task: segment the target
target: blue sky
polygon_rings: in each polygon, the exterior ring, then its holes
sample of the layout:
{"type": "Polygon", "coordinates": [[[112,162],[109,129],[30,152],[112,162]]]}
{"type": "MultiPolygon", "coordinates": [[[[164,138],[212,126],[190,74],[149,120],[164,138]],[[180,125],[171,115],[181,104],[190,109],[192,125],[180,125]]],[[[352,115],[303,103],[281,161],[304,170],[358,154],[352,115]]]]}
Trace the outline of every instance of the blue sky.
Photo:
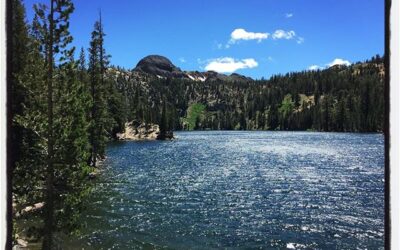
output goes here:
{"type": "MultiPolygon", "coordinates": [[[[91,30],[101,8],[106,36],[105,41],[105,48],[111,56],[111,63],[128,68],[133,68],[141,58],[150,54],[159,54],[167,57],[176,65],[184,70],[214,70],[229,74],[233,72],[257,78],[268,78],[274,74],[326,67],[332,64],[345,64],[368,59],[376,54],[384,54],[384,0],[362,0],[248,0],[244,1],[222,0],[149,0],[145,1],[119,0],[76,0],[74,13],[71,18],[71,32],[74,37],[74,46],[88,48],[91,30]]],[[[39,2],[50,2],[41,0],[24,0],[29,21],[33,15],[32,4],[39,2]]]]}

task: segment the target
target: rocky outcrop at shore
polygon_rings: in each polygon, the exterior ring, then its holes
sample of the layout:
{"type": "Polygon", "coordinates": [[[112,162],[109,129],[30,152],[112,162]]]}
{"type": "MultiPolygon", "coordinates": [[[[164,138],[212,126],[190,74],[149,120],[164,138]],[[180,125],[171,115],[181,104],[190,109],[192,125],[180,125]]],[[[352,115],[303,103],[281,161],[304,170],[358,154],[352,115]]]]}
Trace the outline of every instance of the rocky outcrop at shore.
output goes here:
{"type": "MultiPolygon", "coordinates": [[[[28,213],[31,213],[40,210],[44,207],[44,202],[39,202],[29,206],[27,206],[19,211],[18,210],[15,214],[16,219],[17,218],[24,215],[28,213]]],[[[16,205],[13,204],[13,210],[15,210],[16,205]]]]}
{"type": "Polygon", "coordinates": [[[160,138],[160,129],[159,125],[150,123],[141,123],[136,121],[132,121],[125,124],[125,132],[123,133],[117,133],[116,137],[117,137],[118,140],[136,140],[134,141],[143,140],[147,140],[168,139],[172,139],[173,135],[172,130],[168,132],[166,137],[164,138],[160,138]]]}

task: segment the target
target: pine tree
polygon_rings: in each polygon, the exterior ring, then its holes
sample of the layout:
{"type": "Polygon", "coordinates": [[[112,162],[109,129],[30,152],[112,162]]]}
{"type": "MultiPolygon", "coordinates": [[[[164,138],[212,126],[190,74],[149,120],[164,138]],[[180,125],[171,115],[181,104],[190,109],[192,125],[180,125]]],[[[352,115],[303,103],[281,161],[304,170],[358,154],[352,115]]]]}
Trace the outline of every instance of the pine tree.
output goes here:
{"type": "Polygon", "coordinates": [[[281,129],[287,130],[290,126],[290,116],[292,115],[295,105],[293,101],[292,102],[292,98],[291,94],[287,94],[284,98],[281,105],[279,109],[279,111],[281,118],[281,129]]]}
{"type": "Polygon", "coordinates": [[[55,108],[55,116],[58,117],[55,129],[57,150],[54,155],[58,162],[55,165],[55,170],[58,174],[55,183],[56,189],[59,196],[55,199],[57,207],[56,219],[58,227],[57,230],[63,230],[67,233],[74,231],[76,226],[76,220],[82,200],[82,196],[86,187],[84,181],[91,170],[86,163],[89,156],[89,147],[87,111],[89,109],[90,97],[84,82],[79,81],[79,74],[78,65],[71,54],[68,62],[59,67],[57,80],[58,90],[62,93],[57,100],[55,108]]]}
{"type": "MultiPolygon", "coordinates": [[[[10,133],[13,139],[12,156],[12,191],[17,203],[28,204],[42,200],[42,194],[39,190],[40,184],[43,178],[42,173],[45,169],[46,145],[46,135],[45,96],[42,91],[45,89],[43,72],[44,64],[44,59],[39,50],[39,44],[35,37],[30,37],[28,34],[28,28],[24,21],[25,11],[23,6],[20,1],[16,0],[12,2],[13,22],[11,44],[12,48],[11,65],[12,75],[10,80],[11,90],[11,113],[12,124],[10,133]]],[[[36,33],[32,32],[32,36],[36,33]]]]}
{"type": "Polygon", "coordinates": [[[51,249],[53,245],[53,235],[55,223],[54,220],[54,174],[55,154],[54,150],[55,142],[54,129],[55,125],[54,114],[54,72],[56,63],[55,61],[56,55],[59,55],[58,63],[61,64],[70,56],[74,49],[66,48],[72,40],[68,30],[69,24],[69,15],[74,11],[74,6],[70,0],[50,0],[50,7],[43,4],[35,5],[36,27],[41,44],[42,52],[46,59],[46,76],[45,80],[47,85],[47,156],[46,183],[45,217],[43,249],[51,249]]]}
{"type": "Polygon", "coordinates": [[[97,158],[105,158],[105,147],[107,139],[106,129],[109,124],[107,105],[107,93],[108,89],[104,81],[105,68],[108,63],[107,57],[104,50],[103,43],[104,35],[100,16],[100,20],[95,22],[94,29],[92,33],[92,38],[90,44],[89,53],[90,57],[89,62],[89,73],[91,89],[91,96],[92,100],[91,109],[91,125],[89,130],[90,136],[91,151],[90,162],[91,166],[96,166],[97,158]]]}
{"type": "MultiPolygon", "coordinates": [[[[10,66],[11,70],[10,87],[11,97],[10,104],[11,121],[12,121],[10,133],[11,141],[13,142],[11,146],[11,162],[13,171],[15,176],[16,164],[23,159],[22,148],[23,150],[24,131],[28,128],[24,128],[22,124],[20,124],[16,121],[16,117],[23,115],[23,106],[26,102],[26,98],[24,94],[26,87],[22,81],[22,75],[29,65],[28,63],[29,49],[29,41],[27,24],[25,22],[25,8],[20,0],[13,0],[11,3],[12,14],[11,16],[13,25],[11,27],[11,45],[10,66]]],[[[18,185],[13,181],[13,193],[18,188],[22,186],[24,182],[17,182],[18,185]]]]}
{"type": "Polygon", "coordinates": [[[344,99],[340,99],[336,106],[335,111],[335,123],[336,131],[342,132],[346,130],[347,118],[345,104],[343,100],[344,99]]]}
{"type": "Polygon", "coordinates": [[[157,139],[161,140],[165,140],[167,136],[168,129],[167,125],[168,126],[167,114],[166,103],[165,98],[163,101],[163,106],[161,114],[160,129],[159,135],[158,135],[157,139]]]}
{"type": "MultiPolygon", "coordinates": [[[[25,8],[20,0],[12,0],[11,3],[12,13],[11,18],[12,16],[11,37],[11,48],[10,65],[12,73],[11,76],[11,93],[12,98],[11,107],[11,113],[15,115],[16,114],[22,114],[22,105],[21,105],[24,101],[24,88],[18,79],[18,75],[28,66],[28,56],[30,48],[29,47],[29,41],[27,24],[25,22],[25,8]]],[[[12,137],[16,136],[12,131],[12,137]]],[[[13,144],[18,146],[18,143],[13,144]]],[[[16,141],[15,139],[12,141],[16,141]]]]}
{"type": "Polygon", "coordinates": [[[86,74],[87,73],[85,52],[84,48],[82,47],[80,51],[79,59],[78,63],[79,77],[79,81],[86,84],[87,83],[87,79],[86,74]]]}

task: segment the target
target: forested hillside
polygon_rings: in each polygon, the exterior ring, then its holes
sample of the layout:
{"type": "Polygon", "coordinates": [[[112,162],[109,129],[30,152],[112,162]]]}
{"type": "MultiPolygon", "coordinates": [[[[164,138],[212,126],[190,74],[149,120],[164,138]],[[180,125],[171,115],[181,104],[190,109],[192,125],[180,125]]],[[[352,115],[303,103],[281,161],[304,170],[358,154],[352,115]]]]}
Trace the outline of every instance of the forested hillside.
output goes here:
{"type": "Polygon", "coordinates": [[[134,119],[156,123],[160,121],[162,99],[168,100],[168,123],[170,128],[176,130],[188,129],[201,130],[303,130],[353,132],[377,132],[383,130],[384,100],[383,90],[384,84],[384,73],[383,58],[378,55],[369,60],[348,66],[334,66],[325,70],[297,72],[274,76],[267,80],[234,79],[226,80],[218,78],[214,78],[198,81],[180,77],[166,77],[124,70],[120,68],[109,68],[108,73],[108,78],[115,83],[118,90],[124,97],[123,103],[126,111],[126,119],[130,120],[134,119]]]}
{"type": "MultiPolygon", "coordinates": [[[[383,88],[385,75],[382,56],[375,56],[370,60],[347,66],[336,66],[320,71],[306,71],[274,76],[267,80],[256,80],[236,74],[227,76],[213,72],[184,72],[168,63],[161,70],[145,65],[129,70],[109,65],[109,56],[103,46],[111,37],[105,36],[100,15],[93,27],[90,44],[78,53],[73,45],[73,38],[69,32],[69,18],[74,9],[72,0],[55,1],[50,0],[48,5],[39,4],[34,7],[35,15],[31,23],[27,23],[22,0],[12,0],[12,32],[8,35],[11,40],[10,55],[11,76],[9,80],[10,88],[9,113],[12,124],[9,133],[12,143],[10,150],[11,154],[14,233],[38,240],[43,238],[43,248],[52,249],[55,232],[62,231],[67,233],[74,232],[78,226],[76,214],[80,211],[85,196],[89,192],[88,175],[95,170],[105,155],[106,143],[115,138],[116,133],[123,131],[126,123],[134,120],[146,123],[157,123],[164,130],[297,130],[364,132],[378,132],[383,130],[384,102],[383,88]],[[43,212],[37,215],[38,222],[28,228],[17,222],[22,218],[21,209],[38,203],[45,204],[43,212]]],[[[160,57],[156,60],[166,61],[160,57]]]]}

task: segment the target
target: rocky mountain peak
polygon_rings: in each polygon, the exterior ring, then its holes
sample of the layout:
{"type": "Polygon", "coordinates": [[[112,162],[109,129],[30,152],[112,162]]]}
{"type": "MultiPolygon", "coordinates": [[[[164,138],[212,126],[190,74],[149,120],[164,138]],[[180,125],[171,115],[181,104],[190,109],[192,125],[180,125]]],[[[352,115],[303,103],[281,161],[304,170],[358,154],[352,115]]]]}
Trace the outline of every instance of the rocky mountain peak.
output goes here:
{"type": "Polygon", "coordinates": [[[159,55],[149,55],[140,60],[134,69],[134,71],[142,73],[146,73],[154,76],[166,78],[170,77],[175,78],[183,78],[190,79],[196,81],[252,81],[253,79],[234,73],[229,76],[212,71],[203,72],[193,71],[183,71],[178,67],[177,67],[167,58],[163,56],[159,55]]]}
{"type": "Polygon", "coordinates": [[[135,71],[144,72],[153,75],[155,75],[163,77],[184,77],[184,73],[177,67],[167,58],[163,56],[157,55],[149,55],[140,60],[134,70],[135,71]]]}

